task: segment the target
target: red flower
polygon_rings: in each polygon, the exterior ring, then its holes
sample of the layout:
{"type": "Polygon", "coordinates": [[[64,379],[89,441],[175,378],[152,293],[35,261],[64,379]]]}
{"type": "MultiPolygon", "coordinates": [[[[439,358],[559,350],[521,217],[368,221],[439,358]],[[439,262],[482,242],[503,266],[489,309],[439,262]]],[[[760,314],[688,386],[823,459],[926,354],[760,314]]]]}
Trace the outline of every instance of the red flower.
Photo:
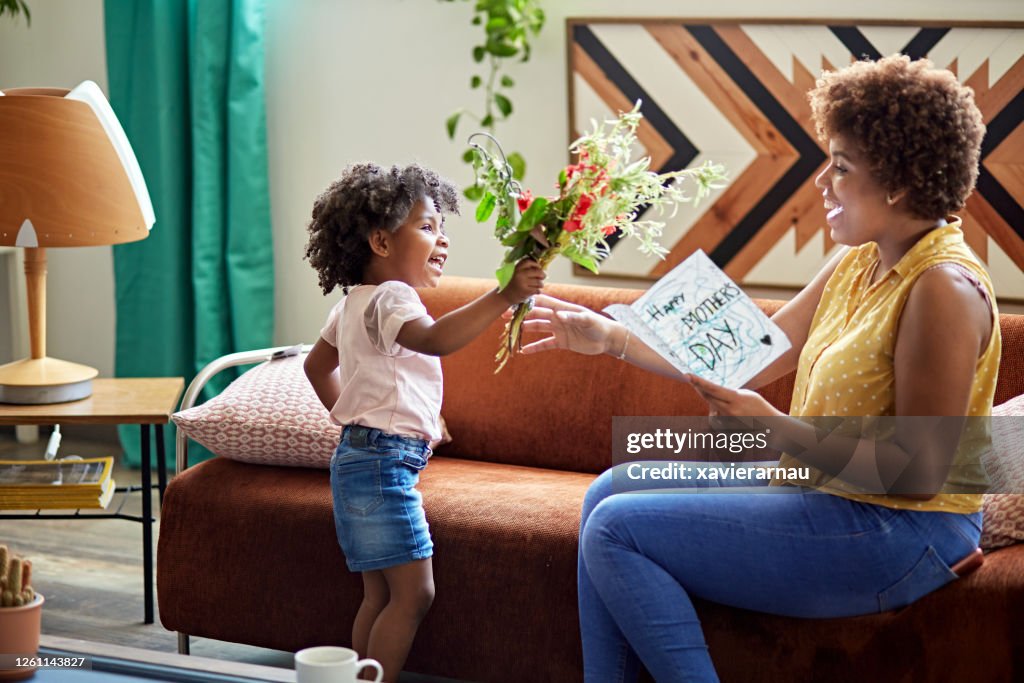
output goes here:
{"type": "Polygon", "coordinates": [[[526,212],[533,200],[534,199],[531,192],[529,190],[525,190],[517,199],[518,207],[521,213],[526,212]]]}
{"type": "Polygon", "coordinates": [[[588,212],[592,205],[594,200],[593,196],[588,194],[582,194],[579,199],[575,211],[575,216],[582,217],[588,212]]]}
{"type": "Polygon", "coordinates": [[[607,237],[612,235],[616,232],[616,228],[610,225],[602,228],[603,235],[607,237]]]}
{"type": "Polygon", "coordinates": [[[574,232],[578,231],[582,229],[582,225],[580,221],[575,218],[572,218],[563,225],[563,229],[567,232],[574,232]]]}

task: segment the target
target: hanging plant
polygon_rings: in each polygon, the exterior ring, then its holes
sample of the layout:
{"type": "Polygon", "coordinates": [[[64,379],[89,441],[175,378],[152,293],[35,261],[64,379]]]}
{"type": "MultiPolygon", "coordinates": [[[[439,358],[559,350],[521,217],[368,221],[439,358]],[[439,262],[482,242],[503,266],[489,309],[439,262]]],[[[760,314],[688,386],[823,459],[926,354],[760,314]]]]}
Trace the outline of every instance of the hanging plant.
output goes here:
{"type": "MultiPolygon", "coordinates": [[[[454,141],[461,119],[469,118],[474,122],[473,129],[494,133],[497,121],[508,119],[514,108],[509,92],[516,83],[504,70],[509,60],[528,61],[531,53],[531,39],[538,35],[545,22],[545,15],[538,0],[476,0],[472,24],[485,27],[483,43],[472,47],[472,59],[477,68],[470,78],[470,87],[483,93],[483,111],[458,110],[448,117],[445,124],[448,137],[454,141]]],[[[515,179],[522,179],[525,173],[525,160],[519,152],[512,152],[507,156],[515,179]]],[[[483,188],[475,184],[463,189],[467,198],[476,202],[483,196],[483,188]]],[[[467,148],[462,159],[468,164],[473,164],[474,154],[472,148],[467,148]]],[[[443,0],[450,3],[456,0],[443,0]]]]}
{"type": "Polygon", "coordinates": [[[30,21],[31,17],[29,8],[23,0],[0,0],[0,18],[6,13],[10,14],[12,18],[17,17],[18,14],[23,12],[25,16],[27,25],[30,25],[30,21]]]}

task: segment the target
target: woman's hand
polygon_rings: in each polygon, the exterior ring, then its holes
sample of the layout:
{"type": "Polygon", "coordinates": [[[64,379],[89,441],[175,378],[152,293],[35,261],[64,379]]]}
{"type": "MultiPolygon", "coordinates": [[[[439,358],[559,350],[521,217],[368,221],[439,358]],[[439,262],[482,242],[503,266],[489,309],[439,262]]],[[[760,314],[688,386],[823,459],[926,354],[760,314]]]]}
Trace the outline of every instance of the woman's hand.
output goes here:
{"type": "Polygon", "coordinates": [[[605,353],[615,332],[622,328],[616,322],[583,307],[543,294],[535,297],[534,306],[527,316],[523,328],[526,331],[549,335],[539,340],[523,346],[522,353],[529,354],[554,349],[566,349],[582,354],[593,355],[605,353]]]}
{"type": "Polygon", "coordinates": [[[769,402],[756,392],[744,389],[734,390],[715,384],[690,373],[686,378],[696,391],[709,404],[709,417],[724,416],[729,417],[752,416],[784,416],[785,414],[773,407],[769,402]]]}

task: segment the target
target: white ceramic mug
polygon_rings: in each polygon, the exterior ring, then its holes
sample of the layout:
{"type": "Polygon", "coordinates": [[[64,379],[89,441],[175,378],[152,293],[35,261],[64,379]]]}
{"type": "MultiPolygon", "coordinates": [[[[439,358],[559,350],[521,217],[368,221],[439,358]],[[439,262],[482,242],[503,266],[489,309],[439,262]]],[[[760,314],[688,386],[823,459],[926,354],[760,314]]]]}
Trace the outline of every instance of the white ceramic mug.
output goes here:
{"type": "Polygon", "coordinates": [[[295,655],[295,665],[298,683],[358,683],[357,674],[368,666],[376,670],[375,683],[381,683],[383,674],[380,663],[372,659],[359,660],[356,651],[348,648],[333,646],[319,646],[299,650],[295,655]]]}

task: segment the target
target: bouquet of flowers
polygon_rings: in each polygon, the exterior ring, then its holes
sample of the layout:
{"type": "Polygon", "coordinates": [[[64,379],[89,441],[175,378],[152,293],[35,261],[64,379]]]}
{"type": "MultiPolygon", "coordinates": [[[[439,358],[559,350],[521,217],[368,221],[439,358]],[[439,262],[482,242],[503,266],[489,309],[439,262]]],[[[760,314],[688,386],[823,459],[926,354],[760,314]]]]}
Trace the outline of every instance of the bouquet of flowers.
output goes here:
{"type": "MultiPolygon", "coordinates": [[[[557,180],[557,197],[536,196],[518,185],[496,139],[482,132],[470,137],[477,183],[484,191],[476,210],[476,220],[483,223],[496,214],[495,237],[508,249],[496,274],[500,290],[510,282],[517,261],[531,256],[545,269],[558,254],[597,274],[599,262],[609,254],[607,238],[616,233],[637,239],[641,252],[662,257],[668,252],[657,242],[665,223],[651,219],[637,220],[639,214],[646,206],[661,213],[682,203],[702,199],[725,178],[724,168],[709,162],[697,168],[659,174],[650,170],[650,157],[631,160],[632,148],[636,140],[636,130],[642,117],[639,100],[632,110],[604,123],[593,122],[593,131],[573,142],[569,149],[578,160],[562,169],[557,180]],[[473,139],[486,136],[498,150],[494,155],[473,139]],[[684,179],[693,180],[696,190],[690,197],[678,183],[684,179]]],[[[531,304],[519,304],[504,330],[497,358],[499,372],[520,347],[521,326],[531,304]]]]}

